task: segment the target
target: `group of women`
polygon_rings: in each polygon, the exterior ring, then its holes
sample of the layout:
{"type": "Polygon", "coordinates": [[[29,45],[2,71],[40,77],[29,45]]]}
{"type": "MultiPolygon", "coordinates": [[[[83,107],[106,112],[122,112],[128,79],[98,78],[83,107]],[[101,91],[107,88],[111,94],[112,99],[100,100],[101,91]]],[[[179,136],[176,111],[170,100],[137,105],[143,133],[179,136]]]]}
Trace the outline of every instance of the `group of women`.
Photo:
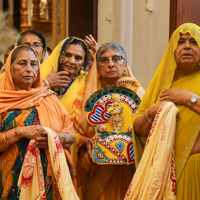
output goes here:
{"type": "MultiPolygon", "coordinates": [[[[134,91],[142,100],[140,105],[133,119],[133,138],[136,172],[134,165],[124,166],[103,166],[92,163],[91,158],[91,150],[93,143],[94,129],[87,121],[84,105],[91,94],[103,87],[114,85],[118,79],[124,76],[133,76],[127,64],[126,54],[122,46],[116,43],[105,43],[99,49],[97,43],[91,35],[84,40],[76,37],[69,37],[60,42],[48,57],[45,40],[41,34],[32,30],[21,33],[17,39],[16,46],[9,55],[5,65],[5,72],[1,74],[0,95],[0,127],[1,131],[0,148],[0,199],[67,199],[99,200],[143,199],[148,199],[140,194],[136,196],[136,188],[133,184],[134,180],[138,186],[142,185],[137,178],[141,168],[139,162],[143,163],[146,151],[152,151],[147,148],[150,137],[146,140],[153,127],[157,125],[157,113],[170,102],[179,109],[175,118],[174,127],[175,132],[174,145],[170,145],[170,150],[174,150],[175,154],[176,194],[176,199],[199,199],[200,139],[199,135],[200,127],[200,105],[198,83],[200,79],[199,65],[200,61],[200,27],[194,24],[186,23],[177,28],[170,39],[167,51],[145,93],[143,88],[137,80],[137,86],[134,91]],[[77,180],[75,175],[74,165],[77,173],[77,180]],[[89,66],[89,73],[84,69],[89,66]],[[89,56],[93,60],[92,65],[89,56]]],[[[155,192],[155,198],[166,197],[166,193],[162,190],[155,192]]],[[[153,159],[152,164],[155,167],[159,160],[153,159]]],[[[174,158],[169,157],[169,164],[174,158]]],[[[165,185],[164,179],[159,183],[165,185]]],[[[164,126],[161,122],[158,126],[164,126]]],[[[138,191],[144,191],[142,187],[138,191]]],[[[170,151],[166,147],[165,151],[170,151]]],[[[167,176],[171,174],[166,172],[167,176]]]]}

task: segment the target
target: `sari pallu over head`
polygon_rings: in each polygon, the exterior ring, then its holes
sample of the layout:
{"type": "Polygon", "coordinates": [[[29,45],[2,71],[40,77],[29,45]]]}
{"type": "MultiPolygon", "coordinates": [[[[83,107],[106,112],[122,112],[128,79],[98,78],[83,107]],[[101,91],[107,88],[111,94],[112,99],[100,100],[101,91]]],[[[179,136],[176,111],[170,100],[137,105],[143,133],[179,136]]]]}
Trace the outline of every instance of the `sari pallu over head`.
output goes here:
{"type": "MultiPolygon", "coordinates": [[[[2,119],[4,115],[7,111],[12,111],[13,109],[15,114],[16,110],[28,110],[33,107],[35,107],[38,114],[38,121],[41,126],[46,126],[50,128],[59,133],[62,132],[74,134],[73,126],[69,119],[69,115],[68,114],[60,102],[58,101],[56,93],[51,90],[47,87],[44,87],[41,83],[40,69],[38,72],[38,76],[36,81],[31,89],[27,90],[22,90],[16,91],[13,82],[10,70],[11,66],[11,59],[12,51],[9,56],[6,65],[5,75],[0,87],[0,124],[2,123],[2,119]]],[[[48,151],[45,151],[47,162],[47,176],[54,177],[48,151]]],[[[13,152],[18,155],[17,148],[12,147],[18,145],[16,143],[6,150],[7,155],[13,155],[13,152]]],[[[53,197],[57,197],[56,189],[53,193],[53,197]]],[[[13,178],[16,175],[14,170],[12,174],[13,178]]],[[[21,123],[14,123],[15,126],[21,123]]],[[[19,155],[20,159],[23,158],[19,155]]],[[[31,123],[26,125],[32,125],[31,123]]],[[[2,133],[5,130],[1,130],[2,133]]],[[[44,161],[42,157],[40,158],[44,161]]],[[[56,183],[53,185],[56,186],[56,183]]],[[[23,124],[20,125],[23,126],[23,124]]]]}
{"type": "MultiPolygon", "coordinates": [[[[56,72],[58,72],[62,70],[61,68],[63,60],[64,60],[65,52],[65,51],[71,43],[75,40],[77,40],[83,43],[87,49],[86,56],[84,63],[85,65],[88,59],[89,53],[88,47],[82,39],[75,37],[68,37],[60,42],[55,48],[51,54],[41,65],[41,69],[42,77],[43,79],[47,77],[48,74],[52,71],[52,67],[54,67],[56,72]]],[[[87,72],[81,70],[79,74],[71,83],[69,87],[64,88],[62,89],[66,92],[64,93],[63,93],[61,99],[60,97],[60,102],[62,103],[69,113],[70,113],[72,106],[72,104],[75,98],[77,93],[83,86],[85,82],[87,76],[87,72]]]]}
{"type": "MultiPolygon", "coordinates": [[[[151,81],[147,88],[138,110],[134,116],[134,120],[141,114],[145,112],[145,110],[153,104],[158,103],[160,94],[166,89],[169,88],[181,88],[196,94],[200,95],[199,85],[200,83],[200,71],[187,76],[172,83],[176,67],[177,67],[176,62],[174,57],[174,53],[177,47],[179,38],[180,38],[180,33],[184,34],[189,33],[191,37],[195,39],[200,48],[200,27],[194,24],[190,23],[185,23],[177,28],[172,35],[166,52],[151,81]]],[[[176,174],[176,178],[177,182],[186,163],[189,155],[199,133],[200,129],[200,119],[199,115],[187,107],[186,106],[178,105],[179,112],[180,114],[180,118],[177,122],[175,138],[175,154],[176,174]]],[[[143,150],[145,138],[140,138],[133,134],[133,139],[135,154],[135,161],[137,166],[141,158],[143,150]]]]}

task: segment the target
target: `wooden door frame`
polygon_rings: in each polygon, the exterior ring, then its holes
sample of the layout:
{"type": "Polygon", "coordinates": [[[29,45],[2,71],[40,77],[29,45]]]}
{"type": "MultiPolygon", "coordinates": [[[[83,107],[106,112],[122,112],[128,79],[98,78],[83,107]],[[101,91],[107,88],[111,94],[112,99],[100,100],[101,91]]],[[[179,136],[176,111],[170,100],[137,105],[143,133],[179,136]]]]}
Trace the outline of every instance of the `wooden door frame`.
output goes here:
{"type": "Polygon", "coordinates": [[[177,22],[177,0],[170,0],[170,23],[169,34],[169,38],[170,38],[172,33],[173,33],[176,28],[177,22]]]}

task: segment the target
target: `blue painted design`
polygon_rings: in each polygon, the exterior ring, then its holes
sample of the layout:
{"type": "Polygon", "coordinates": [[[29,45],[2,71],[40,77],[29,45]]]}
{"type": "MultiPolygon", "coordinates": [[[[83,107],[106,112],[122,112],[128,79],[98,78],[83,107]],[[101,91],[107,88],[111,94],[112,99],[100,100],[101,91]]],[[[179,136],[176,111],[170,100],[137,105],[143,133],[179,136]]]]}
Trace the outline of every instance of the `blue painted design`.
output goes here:
{"type": "Polygon", "coordinates": [[[120,151],[120,153],[123,151],[124,147],[124,143],[122,142],[118,142],[116,143],[115,144],[116,148],[120,151]]]}
{"type": "Polygon", "coordinates": [[[132,160],[134,157],[134,152],[133,145],[131,145],[130,148],[130,156],[132,160]]]}

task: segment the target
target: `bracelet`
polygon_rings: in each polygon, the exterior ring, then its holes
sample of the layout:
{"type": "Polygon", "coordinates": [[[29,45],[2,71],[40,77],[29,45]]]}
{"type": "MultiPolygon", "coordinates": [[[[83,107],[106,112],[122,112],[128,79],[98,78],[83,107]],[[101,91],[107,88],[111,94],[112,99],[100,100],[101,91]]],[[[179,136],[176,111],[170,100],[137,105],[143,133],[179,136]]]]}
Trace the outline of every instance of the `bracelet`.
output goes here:
{"type": "Polygon", "coordinates": [[[50,86],[48,81],[45,79],[43,79],[46,85],[46,86],[50,86]]]}
{"type": "Polygon", "coordinates": [[[5,136],[5,132],[4,131],[1,135],[2,142],[5,144],[3,145],[10,146],[6,140],[5,136]]]}
{"type": "Polygon", "coordinates": [[[148,117],[147,110],[146,108],[145,114],[147,121],[152,124],[153,122],[153,120],[150,120],[148,117]]]}
{"type": "Polygon", "coordinates": [[[80,139],[79,146],[80,148],[84,143],[87,138],[88,137],[83,137],[80,139]]]}

